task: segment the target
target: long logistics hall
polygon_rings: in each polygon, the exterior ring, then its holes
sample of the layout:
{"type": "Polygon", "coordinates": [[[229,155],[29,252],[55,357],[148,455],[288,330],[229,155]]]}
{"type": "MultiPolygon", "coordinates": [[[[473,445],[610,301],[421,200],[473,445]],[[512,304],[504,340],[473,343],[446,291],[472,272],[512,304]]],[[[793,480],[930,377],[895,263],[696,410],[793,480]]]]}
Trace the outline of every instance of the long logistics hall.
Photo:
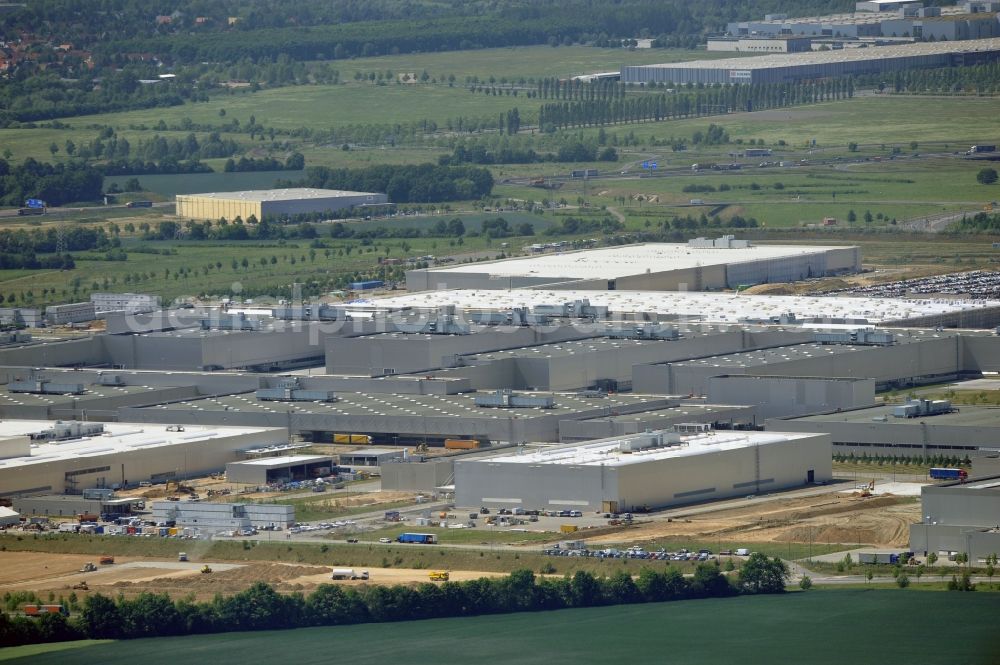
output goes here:
{"type": "Polygon", "coordinates": [[[407,290],[414,291],[448,288],[455,289],[505,289],[521,287],[534,287],[609,290],[717,290],[747,284],[796,281],[808,278],[857,272],[861,267],[858,247],[757,245],[728,236],[715,239],[694,239],[685,244],[654,243],[578,251],[436,268],[407,271],[407,290]]]}
{"type": "Polygon", "coordinates": [[[386,204],[388,200],[386,194],[307,188],[281,189],[176,195],[176,215],[186,219],[215,221],[222,218],[233,220],[238,217],[245,221],[253,217],[259,221],[269,218],[278,218],[301,214],[334,212],[343,209],[386,204]]]}
{"type": "Polygon", "coordinates": [[[1000,58],[1000,38],[953,42],[929,42],[858,49],[845,49],[804,53],[779,53],[754,57],[626,66],[621,69],[621,81],[633,84],[718,84],[775,84],[839,76],[886,73],[905,69],[965,66],[995,62],[1000,58]]]}

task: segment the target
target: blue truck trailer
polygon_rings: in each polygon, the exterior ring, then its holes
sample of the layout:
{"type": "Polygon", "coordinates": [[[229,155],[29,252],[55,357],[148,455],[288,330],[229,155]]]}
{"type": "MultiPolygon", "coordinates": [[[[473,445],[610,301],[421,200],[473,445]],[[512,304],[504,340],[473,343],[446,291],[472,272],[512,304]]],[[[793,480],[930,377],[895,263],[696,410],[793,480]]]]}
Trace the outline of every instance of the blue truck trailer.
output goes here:
{"type": "Polygon", "coordinates": [[[397,541],[401,543],[435,544],[437,541],[437,537],[435,534],[415,533],[402,533],[397,537],[397,541]]]}

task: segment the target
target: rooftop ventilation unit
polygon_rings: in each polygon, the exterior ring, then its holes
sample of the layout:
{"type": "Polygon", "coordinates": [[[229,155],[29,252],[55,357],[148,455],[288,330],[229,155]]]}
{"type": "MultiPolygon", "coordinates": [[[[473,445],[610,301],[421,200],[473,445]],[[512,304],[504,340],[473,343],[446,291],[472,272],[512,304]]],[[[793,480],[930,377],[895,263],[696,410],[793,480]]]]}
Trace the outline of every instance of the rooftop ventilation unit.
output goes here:
{"type": "Polygon", "coordinates": [[[899,418],[911,418],[932,416],[950,413],[956,411],[949,400],[938,400],[917,399],[910,400],[904,404],[893,409],[893,416],[899,418]]]}
{"type": "Polygon", "coordinates": [[[713,429],[711,424],[707,423],[678,423],[673,426],[674,433],[681,435],[693,435],[710,433],[713,429]]]}
{"type": "Polygon", "coordinates": [[[71,384],[63,384],[39,378],[34,378],[26,380],[15,380],[8,383],[8,392],[13,393],[46,394],[56,394],[60,395],[71,394],[80,394],[85,392],[84,384],[77,383],[71,384]]]}
{"type": "Polygon", "coordinates": [[[674,340],[679,339],[680,335],[676,328],[653,324],[647,325],[638,325],[630,327],[620,327],[610,328],[605,332],[605,336],[614,339],[638,339],[661,340],[674,340]]]}
{"type": "Polygon", "coordinates": [[[104,425],[100,423],[86,423],[74,421],[62,422],[64,421],[56,421],[51,428],[30,435],[31,440],[38,441],[55,441],[73,439],[97,435],[104,432],[104,425]]]}
{"type": "Polygon", "coordinates": [[[828,345],[833,344],[856,345],[885,346],[890,346],[895,343],[895,337],[893,333],[868,329],[856,329],[856,330],[837,332],[816,332],[815,341],[821,344],[828,345]]]}
{"type": "Polygon", "coordinates": [[[245,313],[241,312],[236,314],[221,316],[217,319],[204,319],[200,320],[200,325],[202,330],[209,330],[213,329],[222,330],[259,330],[261,327],[261,322],[257,319],[248,318],[245,313]]]}
{"type": "Polygon", "coordinates": [[[292,377],[282,379],[278,381],[277,387],[260,389],[255,392],[256,398],[261,401],[308,402],[333,402],[337,400],[335,393],[331,391],[305,390],[301,388],[298,378],[292,377]]]}
{"type": "Polygon", "coordinates": [[[124,386],[125,384],[121,377],[118,375],[106,374],[102,372],[99,373],[95,382],[95,385],[110,386],[124,386]]]}
{"type": "Polygon", "coordinates": [[[479,407],[492,408],[537,408],[550,409],[556,407],[553,397],[540,397],[517,395],[508,389],[500,389],[494,393],[486,395],[476,395],[474,404],[479,407]]]}

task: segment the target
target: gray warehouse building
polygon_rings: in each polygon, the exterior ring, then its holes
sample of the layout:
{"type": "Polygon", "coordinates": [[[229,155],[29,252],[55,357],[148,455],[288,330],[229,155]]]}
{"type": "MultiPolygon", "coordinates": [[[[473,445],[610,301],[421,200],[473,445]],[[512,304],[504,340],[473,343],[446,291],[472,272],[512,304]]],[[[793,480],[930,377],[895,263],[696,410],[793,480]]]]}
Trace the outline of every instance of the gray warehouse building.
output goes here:
{"type": "Polygon", "coordinates": [[[910,526],[910,549],[926,554],[955,552],[968,554],[970,564],[982,563],[989,555],[1000,553],[1000,476],[972,478],[968,481],[926,486],[921,490],[921,522],[910,526]]]}
{"type": "Polygon", "coordinates": [[[176,214],[181,218],[216,221],[222,218],[232,220],[238,217],[246,221],[252,216],[258,220],[266,218],[278,218],[301,214],[333,212],[347,208],[386,204],[388,200],[386,194],[307,188],[291,188],[285,189],[240,191],[234,192],[176,195],[176,214]]]}
{"type": "Polygon", "coordinates": [[[282,456],[243,460],[227,463],[225,469],[227,482],[258,485],[294,480],[307,480],[321,476],[329,476],[334,465],[332,457],[315,455],[284,455],[282,456]]]}
{"type": "Polygon", "coordinates": [[[626,83],[721,84],[773,84],[851,75],[878,74],[914,68],[928,68],[962,66],[995,62],[1000,58],[1000,38],[991,38],[954,42],[928,42],[870,48],[765,55],[756,57],[695,61],[649,65],[627,66],[621,69],[621,80],[626,83]]]}
{"type": "Polygon", "coordinates": [[[790,416],[853,409],[870,406],[875,403],[875,379],[844,377],[838,378],[781,376],[722,375],[709,378],[707,384],[707,402],[715,404],[738,404],[755,405],[760,417],[790,416]]]}
{"type": "Polygon", "coordinates": [[[895,331],[895,342],[889,346],[865,346],[853,344],[823,344],[819,342],[806,343],[692,359],[657,365],[636,365],[633,375],[633,389],[638,392],[657,394],[707,394],[710,377],[727,375],[856,378],[872,378],[879,390],[952,380],[965,376],[978,376],[982,371],[1000,371],[1000,338],[985,331],[965,331],[960,334],[953,331],[906,329],[895,331]]]}
{"type": "Polygon", "coordinates": [[[766,421],[765,428],[783,431],[822,432],[830,435],[835,453],[861,455],[901,455],[926,457],[940,455],[976,458],[980,456],[994,456],[1000,446],[1000,408],[963,405],[955,412],[909,418],[893,416],[895,405],[890,404],[859,409],[793,418],[773,418],[766,421]]]}
{"type": "Polygon", "coordinates": [[[455,504],[466,508],[479,506],[536,509],[575,509],[583,511],[635,511],[774,491],[832,479],[832,468],[829,436],[818,434],[794,434],[771,432],[713,432],[707,427],[677,427],[685,433],[662,431],[495,457],[455,462],[455,504]]]}

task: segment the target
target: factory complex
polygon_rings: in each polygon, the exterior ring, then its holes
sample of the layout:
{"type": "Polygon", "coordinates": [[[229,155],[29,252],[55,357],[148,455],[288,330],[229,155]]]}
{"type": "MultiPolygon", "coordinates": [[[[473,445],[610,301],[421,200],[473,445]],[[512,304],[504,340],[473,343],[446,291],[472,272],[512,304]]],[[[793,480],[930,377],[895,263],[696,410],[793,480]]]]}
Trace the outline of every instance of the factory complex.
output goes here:
{"type": "MultiPolygon", "coordinates": [[[[839,246],[756,246],[731,236],[682,244],[642,244],[409,271],[407,294],[343,302],[292,302],[273,307],[225,304],[151,312],[141,294],[105,295],[107,330],[55,340],[14,339],[0,351],[0,497],[24,516],[59,519],[99,515],[125,536],[135,513],[152,513],[158,536],[223,537],[304,528],[280,492],[294,490],[297,503],[356,479],[373,484],[396,507],[410,493],[441,502],[444,527],[477,528],[474,518],[455,527],[447,510],[582,517],[642,513],[732,499],[780,497],[806,489],[811,497],[838,483],[833,457],[945,460],[987,467],[999,453],[1000,420],[993,407],[958,405],[931,390],[1000,373],[1000,302],[981,297],[771,296],[744,293],[745,284],[804,280],[861,271],[859,248],[839,246]],[[183,484],[211,477],[209,487],[260,493],[261,502],[218,501],[178,495],[183,484]]],[[[925,519],[911,527],[912,549],[958,548],[962,537],[975,553],[993,546],[986,517],[932,507],[938,502],[992,501],[993,485],[927,487],[925,519]]],[[[348,507],[374,531],[410,518],[395,511],[348,507]]],[[[432,526],[424,510],[417,525],[432,526]]]]}

